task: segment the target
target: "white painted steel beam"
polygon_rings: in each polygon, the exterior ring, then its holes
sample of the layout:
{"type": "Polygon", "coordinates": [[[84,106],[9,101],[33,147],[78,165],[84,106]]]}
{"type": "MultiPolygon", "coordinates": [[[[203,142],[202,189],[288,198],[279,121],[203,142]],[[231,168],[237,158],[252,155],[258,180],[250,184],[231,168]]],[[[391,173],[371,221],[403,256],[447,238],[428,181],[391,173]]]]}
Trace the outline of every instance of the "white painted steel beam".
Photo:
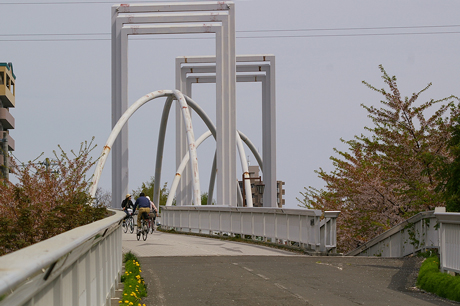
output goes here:
{"type": "MultiPolygon", "coordinates": [[[[204,83],[216,83],[216,75],[194,76],[198,73],[206,73],[215,72],[215,67],[207,67],[200,67],[197,69],[188,67],[182,70],[188,71],[191,73],[186,73],[186,87],[190,89],[189,95],[191,92],[191,84],[204,83]]],[[[246,157],[240,136],[237,133],[237,145],[240,157],[240,161],[243,172],[244,179],[242,183],[244,184],[246,190],[251,190],[251,183],[249,179],[249,172],[246,157]]],[[[264,73],[256,72],[251,75],[236,75],[237,82],[262,82],[264,91],[266,78],[264,73]]],[[[214,176],[212,175],[209,183],[208,196],[212,202],[213,192],[214,176]]],[[[253,207],[252,194],[251,192],[246,192],[246,199],[247,207],[253,207]]],[[[259,66],[255,67],[253,65],[252,69],[258,71],[259,66]]],[[[250,71],[249,67],[245,67],[245,72],[250,71]]],[[[216,172],[216,168],[212,168],[212,173],[216,172]]],[[[262,169],[262,165],[258,166],[262,169]]],[[[238,65],[237,68],[237,73],[238,72],[238,65]]]]}
{"type": "MultiPolygon", "coordinates": [[[[226,11],[228,15],[228,28],[223,30],[223,37],[219,43],[223,52],[220,56],[215,52],[220,64],[218,81],[216,85],[217,109],[228,117],[220,121],[218,125],[218,145],[219,167],[221,175],[219,197],[222,203],[227,202],[231,204],[235,202],[236,195],[228,190],[236,190],[232,186],[236,187],[236,175],[228,169],[234,169],[234,164],[236,160],[236,150],[226,150],[225,146],[230,143],[233,148],[236,143],[235,136],[227,130],[236,131],[236,119],[231,112],[226,113],[227,109],[235,109],[235,27],[234,6],[233,2],[225,2],[206,1],[200,2],[157,3],[143,4],[121,4],[112,6],[112,126],[114,126],[119,118],[127,107],[127,63],[122,63],[120,32],[121,30],[119,24],[117,29],[117,18],[128,14],[174,12],[191,12],[206,11],[226,11]]],[[[128,188],[128,133],[126,127],[115,144],[112,159],[112,182],[113,206],[118,206],[121,201],[121,195],[127,192],[128,188]]],[[[182,15],[184,19],[190,18],[182,15]]]]}
{"type": "MultiPolygon", "coordinates": [[[[228,12],[224,11],[220,11],[218,12],[199,12],[191,14],[192,13],[158,14],[127,14],[117,17],[116,22],[116,27],[117,31],[122,28],[124,24],[149,24],[176,23],[217,22],[221,23],[223,31],[229,31],[228,20],[228,12]]],[[[187,151],[186,140],[184,130],[183,122],[180,118],[181,114],[181,110],[176,105],[176,162],[177,166],[187,151]]],[[[181,186],[180,191],[177,196],[176,201],[176,205],[186,205],[186,203],[191,203],[193,197],[192,188],[184,188],[191,185],[190,174],[186,168],[184,174],[185,180],[180,182],[181,186]]],[[[161,183],[161,173],[155,173],[155,180],[161,183]]],[[[182,92],[183,90],[181,86],[176,84],[176,88],[182,92]]],[[[156,203],[155,197],[153,200],[156,203]]]]}
{"type": "MultiPolygon", "coordinates": [[[[228,21],[229,17],[227,11],[215,11],[213,12],[203,12],[185,13],[181,12],[173,14],[169,13],[165,14],[153,13],[145,14],[141,13],[133,14],[123,14],[116,18],[116,32],[118,33],[124,24],[147,24],[170,23],[184,23],[207,22],[221,22],[222,24],[223,31],[229,31],[228,21]]],[[[182,119],[180,121],[181,112],[177,105],[176,108],[176,168],[187,151],[186,141],[182,119]]],[[[187,168],[184,171],[185,180],[180,180],[181,187],[176,199],[176,203],[179,205],[185,205],[185,203],[190,203],[193,196],[190,188],[185,188],[185,186],[190,186],[190,175],[187,168]]],[[[161,173],[155,175],[155,181],[161,182],[161,173]]],[[[182,92],[183,90],[181,86],[176,84],[176,88],[182,92]]]]}
{"type": "MultiPolygon", "coordinates": [[[[262,131],[263,153],[263,159],[266,166],[262,169],[264,182],[266,186],[263,198],[263,203],[264,207],[277,207],[276,160],[276,102],[275,79],[275,56],[270,54],[262,54],[258,55],[240,55],[236,56],[236,72],[255,72],[259,71],[265,73],[266,78],[262,83],[262,131]]],[[[202,64],[215,64],[215,57],[211,56],[184,56],[176,58],[176,84],[181,84],[182,88],[186,89],[184,94],[191,97],[191,86],[186,80],[189,73],[213,73],[216,69],[211,65],[206,66],[202,64]]],[[[248,82],[252,80],[242,77],[237,77],[237,81],[248,82]]],[[[206,78],[200,77],[197,83],[206,82],[206,78]]]]}

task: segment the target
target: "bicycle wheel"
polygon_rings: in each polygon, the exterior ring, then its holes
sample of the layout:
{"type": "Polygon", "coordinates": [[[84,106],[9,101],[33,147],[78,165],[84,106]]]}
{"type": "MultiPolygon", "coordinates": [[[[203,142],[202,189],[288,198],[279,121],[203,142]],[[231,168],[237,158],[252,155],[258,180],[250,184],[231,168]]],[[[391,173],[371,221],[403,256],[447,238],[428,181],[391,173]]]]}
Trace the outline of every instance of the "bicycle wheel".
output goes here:
{"type": "Polygon", "coordinates": [[[129,220],[129,228],[131,235],[134,231],[134,221],[132,217],[130,217],[129,220]]]}
{"type": "Polygon", "coordinates": [[[143,220],[142,227],[142,235],[144,242],[147,238],[147,237],[149,230],[147,221],[143,220]]]}
{"type": "Polygon", "coordinates": [[[127,233],[128,229],[127,221],[125,220],[123,220],[122,224],[123,232],[126,233],[127,233]]]}
{"type": "Polygon", "coordinates": [[[149,225],[150,233],[152,234],[154,231],[154,220],[150,219],[149,220],[149,225]]]}

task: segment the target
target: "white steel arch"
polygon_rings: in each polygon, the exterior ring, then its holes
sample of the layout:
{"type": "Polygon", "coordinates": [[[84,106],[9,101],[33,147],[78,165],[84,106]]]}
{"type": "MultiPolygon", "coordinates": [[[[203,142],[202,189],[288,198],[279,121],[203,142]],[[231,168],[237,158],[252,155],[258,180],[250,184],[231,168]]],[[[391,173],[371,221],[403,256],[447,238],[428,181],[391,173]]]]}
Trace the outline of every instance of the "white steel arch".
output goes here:
{"type": "MultiPolygon", "coordinates": [[[[169,191],[168,200],[167,198],[166,206],[171,206],[173,202],[174,196],[176,195],[176,191],[178,186],[181,179],[181,175],[186,167],[187,162],[188,163],[190,156],[188,152],[187,152],[177,170],[169,191]]],[[[212,135],[211,131],[209,129],[208,131],[204,133],[197,139],[196,143],[196,147],[198,148],[202,142],[212,135]]],[[[208,200],[209,202],[209,197],[208,200]]]]}
{"type": "Polygon", "coordinates": [[[120,118],[111,133],[105,145],[98,162],[97,163],[90,190],[90,195],[94,198],[97,188],[99,180],[107,158],[115,140],[124,126],[132,115],[143,105],[149,101],[161,97],[167,96],[175,98],[181,106],[186,129],[188,146],[189,146],[189,152],[192,161],[191,164],[192,172],[194,176],[193,184],[194,188],[194,199],[195,203],[200,203],[201,200],[197,153],[196,152],[196,146],[192,124],[189,110],[185,99],[181,92],[177,90],[172,91],[170,90],[160,90],[148,94],[137,100],[134,104],[130,106],[120,118]]]}
{"type": "MultiPolygon", "coordinates": [[[[162,173],[161,174],[166,131],[170,108],[173,100],[171,96],[166,100],[160,122],[160,127],[158,140],[155,173],[155,179],[160,180],[162,173]]],[[[244,162],[246,156],[242,147],[242,140],[249,148],[258,162],[261,169],[263,168],[262,160],[256,148],[249,138],[240,131],[237,131],[237,139],[239,143],[240,160],[244,162]]],[[[190,108],[196,112],[197,114],[203,121],[210,131],[214,138],[216,138],[216,127],[201,107],[192,99],[186,96],[184,96],[190,108]]],[[[153,201],[158,207],[160,196],[160,184],[155,184],[154,188],[153,201]]],[[[238,203],[242,202],[240,190],[238,187],[238,203]]],[[[215,176],[211,176],[210,180],[210,184],[215,181],[215,176]]],[[[184,161],[184,158],[178,168],[179,169],[184,161]]],[[[213,165],[213,169],[215,169],[215,162],[213,165]]],[[[207,195],[212,194],[212,190],[207,195]]],[[[178,170],[177,173],[182,174],[178,170]]]]}

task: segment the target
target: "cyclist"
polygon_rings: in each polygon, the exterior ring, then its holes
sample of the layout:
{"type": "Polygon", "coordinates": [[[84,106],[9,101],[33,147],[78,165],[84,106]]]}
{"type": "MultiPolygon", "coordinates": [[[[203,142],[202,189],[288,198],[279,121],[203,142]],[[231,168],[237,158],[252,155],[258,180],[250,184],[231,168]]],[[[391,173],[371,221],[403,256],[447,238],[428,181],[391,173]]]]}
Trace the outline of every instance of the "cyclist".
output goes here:
{"type": "Polygon", "coordinates": [[[127,194],[124,200],[123,200],[121,205],[122,209],[126,214],[126,216],[124,220],[129,217],[130,213],[128,210],[129,209],[131,209],[132,211],[130,212],[133,212],[133,210],[134,205],[131,199],[132,198],[130,194],[127,194]]]}
{"type": "Polygon", "coordinates": [[[145,193],[141,192],[139,198],[137,198],[135,203],[134,205],[133,214],[136,210],[138,206],[139,208],[139,209],[137,221],[137,231],[138,235],[140,233],[141,225],[141,219],[142,215],[144,212],[148,215],[150,211],[151,204],[150,203],[151,201],[145,197],[145,193]]]}
{"type": "Polygon", "coordinates": [[[153,213],[151,214],[149,214],[149,216],[153,223],[154,225],[156,217],[158,213],[158,211],[155,205],[151,200],[149,196],[146,196],[146,197],[150,202],[150,207],[152,212],[153,210],[153,213]]]}

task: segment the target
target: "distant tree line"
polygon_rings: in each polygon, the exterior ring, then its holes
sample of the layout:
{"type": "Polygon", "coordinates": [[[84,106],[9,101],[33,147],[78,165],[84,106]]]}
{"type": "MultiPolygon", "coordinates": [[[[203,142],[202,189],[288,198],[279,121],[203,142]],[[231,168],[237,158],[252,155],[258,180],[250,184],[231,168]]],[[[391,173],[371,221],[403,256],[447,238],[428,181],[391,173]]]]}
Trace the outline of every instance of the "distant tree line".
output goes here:
{"type": "MultiPolygon", "coordinates": [[[[136,189],[132,191],[133,198],[136,199],[138,198],[141,192],[142,192],[147,196],[149,196],[153,201],[153,195],[155,183],[155,179],[156,178],[152,177],[147,181],[142,183],[141,186],[136,189]]],[[[167,182],[165,182],[163,186],[160,190],[160,206],[164,206],[166,203],[170,194],[168,189],[167,188],[167,182]]],[[[208,193],[206,192],[201,194],[201,205],[207,205],[208,199],[208,193]]],[[[175,198],[172,203],[172,205],[175,205],[175,198]]],[[[213,204],[215,204],[215,201],[213,201],[213,204]]],[[[157,205],[157,203],[154,204],[157,205]]]]}
{"type": "Polygon", "coordinates": [[[337,210],[342,211],[338,220],[338,248],[343,252],[349,251],[419,212],[431,210],[438,206],[446,206],[448,211],[460,211],[460,111],[457,97],[451,96],[441,99],[418,103],[419,98],[432,84],[408,97],[401,96],[394,76],[389,76],[383,67],[379,66],[388,89],[379,89],[363,81],[367,87],[383,95],[380,108],[363,105],[374,125],[370,127],[365,127],[365,133],[350,140],[340,140],[348,146],[348,151],[333,150],[338,154],[331,157],[334,170],[328,173],[321,168],[315,171],[325,184],[324,189],[306,188],[297,199],[302,207],[326,210],[337,210]]]}

